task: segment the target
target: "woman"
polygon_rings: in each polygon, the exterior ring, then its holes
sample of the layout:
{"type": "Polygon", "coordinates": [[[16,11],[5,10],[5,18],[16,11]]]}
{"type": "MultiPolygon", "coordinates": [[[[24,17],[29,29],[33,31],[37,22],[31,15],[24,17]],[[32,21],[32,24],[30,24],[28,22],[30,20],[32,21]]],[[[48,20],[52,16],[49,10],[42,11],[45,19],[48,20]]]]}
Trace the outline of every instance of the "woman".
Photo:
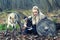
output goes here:
{"type": "MultiPolygon", "coordinates": [[[[32,29],[33,34],[35,34],[36,35],[37,34],[37,31],[36,31],[36,26],[38,23],[38,21],[45,18],[45,15],[41,13],[41,12],[37,6],[33,6],[33,8],[32,8],[32,17],[30,16],[28,18],[27,17],[25,17],[24,29],[27,29],[24,31],[24,33],[31,33],[31,31],[30,32],[28,31],[27,27],[31,27],[32,26],[33,29],[32,29]],[[32,19],[30,19],[31,17],[32,19]],[[30,20],[29,19],[30,19],[30,20]],[[31,20],[31,21],[30,21],[31,20]]],[[[29,29],[30,29],[30,28],[29,29]]]]}
{"type": "Polygon", "coordinates": [[[36,6],[33,6],[32,11],[32,23],[33,27],[32,25],[33,29],[34,27],[33,32],[35,34],[37,34],[37,32],[36,28],[39,21],[47,17],[40,11],[42,10],[38,10],[40,9],[36,6]]]}

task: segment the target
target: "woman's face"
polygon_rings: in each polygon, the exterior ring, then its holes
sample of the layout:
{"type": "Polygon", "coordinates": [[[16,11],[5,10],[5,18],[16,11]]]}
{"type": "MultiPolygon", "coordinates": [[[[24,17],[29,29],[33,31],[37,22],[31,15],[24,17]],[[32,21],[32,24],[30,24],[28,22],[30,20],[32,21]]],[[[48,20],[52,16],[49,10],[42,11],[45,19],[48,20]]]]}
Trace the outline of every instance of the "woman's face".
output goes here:
{"type": "Polygon", "coordinates": [[[37,9],[33,9],[33,15],[36,16],[38,15],[38,10],[37,9]]]}

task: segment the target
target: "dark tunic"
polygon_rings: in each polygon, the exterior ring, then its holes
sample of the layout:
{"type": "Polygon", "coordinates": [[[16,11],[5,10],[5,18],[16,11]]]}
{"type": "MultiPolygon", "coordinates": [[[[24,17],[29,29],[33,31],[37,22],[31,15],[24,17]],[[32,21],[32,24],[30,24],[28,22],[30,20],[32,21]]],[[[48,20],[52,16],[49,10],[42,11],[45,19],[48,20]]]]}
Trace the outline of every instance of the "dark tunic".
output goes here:
{"type": "Polygon", "coordinates": [[[27,22],[26,26],[27,24],[27,26],[23,33],[26,34],[37,34],[36,29],[36,25],[32,25],[32,19],[28,19],[27,22]],[[29,29],[30,29],[30,30],[29,31],[29,29]]]}

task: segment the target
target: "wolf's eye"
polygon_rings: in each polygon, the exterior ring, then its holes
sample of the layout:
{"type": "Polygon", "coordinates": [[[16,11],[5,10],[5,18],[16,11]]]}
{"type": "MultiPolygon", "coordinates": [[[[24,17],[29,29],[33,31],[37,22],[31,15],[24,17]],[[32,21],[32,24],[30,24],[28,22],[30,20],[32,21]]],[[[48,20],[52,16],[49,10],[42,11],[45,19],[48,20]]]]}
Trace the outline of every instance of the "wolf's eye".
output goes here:
{"type": "Polygon", "coordinates": [[[16,16],[15,14],[15,18],[16,20],[16,16]]]}
{"type": "Polygon", "coordinates": [[[11,20],[11,17],[10,18],[11,20]]]}

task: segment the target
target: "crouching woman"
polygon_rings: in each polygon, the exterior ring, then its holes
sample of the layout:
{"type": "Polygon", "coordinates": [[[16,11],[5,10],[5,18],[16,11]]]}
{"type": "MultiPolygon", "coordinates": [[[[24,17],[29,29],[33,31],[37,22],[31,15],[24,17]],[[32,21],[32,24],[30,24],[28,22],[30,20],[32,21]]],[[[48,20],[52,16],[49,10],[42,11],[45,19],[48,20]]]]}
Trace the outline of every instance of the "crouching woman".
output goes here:
{"type": "Polygon", "coordinates": [[[33,29],[34,27],[36,31],[34,32],[36,32],[41,36],[55,36],[56,30],[56,28],[54,22],[53,22],[49,19],[48,18],[48,17],[43,14],[39,9],[37,6],[34,6],[32,9],[32,21],[33,29]]]}

